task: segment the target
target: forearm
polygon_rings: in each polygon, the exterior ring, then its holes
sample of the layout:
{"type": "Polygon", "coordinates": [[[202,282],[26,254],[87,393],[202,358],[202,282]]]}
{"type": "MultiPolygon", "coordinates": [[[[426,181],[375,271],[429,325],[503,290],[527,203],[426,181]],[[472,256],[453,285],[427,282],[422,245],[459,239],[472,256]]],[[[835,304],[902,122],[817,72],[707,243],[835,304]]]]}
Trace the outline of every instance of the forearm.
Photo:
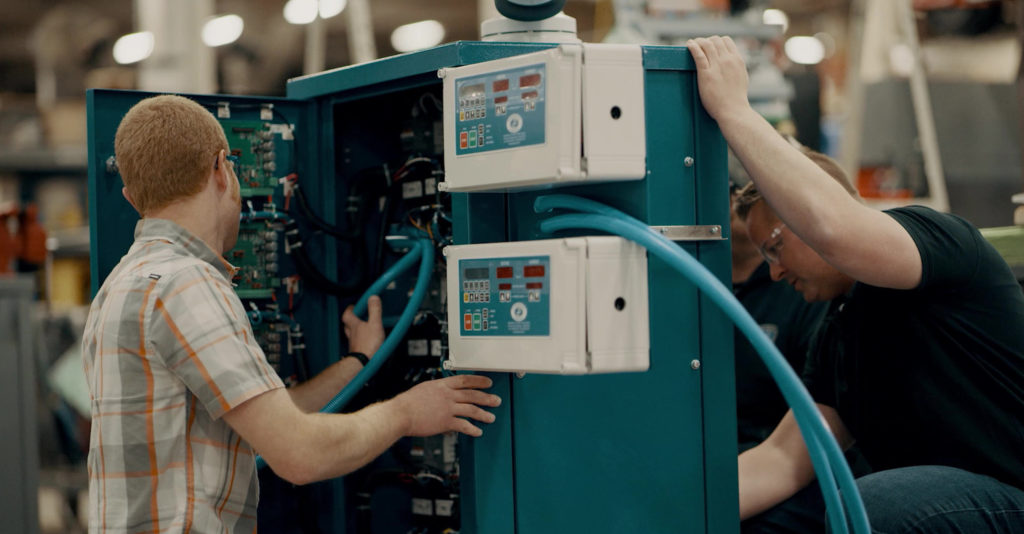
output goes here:
{"type": "Polygon", "coordinates": [[[317,412],[354,378],[362,369],[362,364],[355,358],[343,358],[326,369],[311,379],[288,389],[289,394],[292,400],[303,412],[310,413],[317,412]]]}
{"type": "MultiPolygon", "coordinates": [[[[784,501],[815,479],[814,468],[794,414],[790,409],[772,433],[764,442],[740,455],[738,459],[740,515],[741,519],[752,517],[784,501]]],[[[817,409],[842,450],[852,445],[853,440],[838,414],[833,408],[817,403],[817,409]]]]}
{"type": "Polygon", "coordinates": [[[741,454],[738,460],[740,519],[745,520],[769,509],[789,498],[813,480],[814,476],[813,468],[805,451],[802,458],[795,459],[781,451],[764,443],[741,454]]]}
{"type": "Polygon", "coordinates": [[[295,459],[303,464],[303,484],[345,475],[367,464],[386,450],[405,434],[409,426],[408,417],[397,401],[393,399],[372,405],[352,414],[306,414],[302,443],[297,450],[295,459]]]}
{"type": "Polygon", "coordinates": [[[840,234],[844,224],[856,217],[855,213],[865,208],[816,164],[791,145],[762,117],[749,106],[741,106],[718,118],[718,123],[729,145],[741,161],[759,190],[782,220],[807,243],[820,252],[828,248],[835,235],[840,234]]]}
{"type": "Polygon", "coordinates": [[[470,418],[487,423],[494,421],[494,415],[481,407],[498,407],[501,398],[479,391],[493,384],[486,376],[461,375],[424,382],[390,400],[373,405],[351,414],[303,413],[282,388],[274,389],[252,398],[224,414],[223,419],[265,459],[269,466],[281,477],[295,484],[303,484],[343,475],[364,465],[383,452],[402,436],[429,436],[452,430],[478,437],[482,432],[466,419],[470,418]]]}

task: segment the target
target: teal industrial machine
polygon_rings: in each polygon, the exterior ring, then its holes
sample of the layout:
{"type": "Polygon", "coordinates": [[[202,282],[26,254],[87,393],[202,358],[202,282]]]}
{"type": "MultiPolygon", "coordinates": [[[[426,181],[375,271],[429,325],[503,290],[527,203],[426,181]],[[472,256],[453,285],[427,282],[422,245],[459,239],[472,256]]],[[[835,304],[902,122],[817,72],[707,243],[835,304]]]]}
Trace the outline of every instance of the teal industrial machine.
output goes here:
{"type": "MultiPolygon", "coordinates": [[[[393,355],[343,409],[352,410],[425,380],[453,372],[487,372],[504,401],[481,439],[457,439],[451,436],[402,441],[372,465],[341,479],[297,489],[261,471],[260,528],[271,532],[460,532],[489,534],[738,532],[732,324],[710,300],[663,261],[626,241],[594,231],[542,229],[542,223],[565,212],[535,204],[552,193],[576,195],[618,209],[674,240],[724,283],[730,268],[725,142],[700,104],[693,61],[684,47],[586,45],[560,38],[561,43],[462,42],[291,80],[285,98],[189,95],[220,119],[238,164],[244,200],[239,244],[226,258],[242,268],[235,281],[263,350],[287,382],[304,380],[345,353],[338,317],[379,275],[392,273],[382,291],[387,326],[404,329],[393,355]],[[437,252],[426,269],[397,272],[403,254],[420,246],[437,252]],[[401,322],[412,292],[416,300],[411,321],[401,322]],[[424,291],[410,292],[423,273],[430,279],[424,291]]],[[[147,93],[93,89],[88,96],[93,291],[129,247],[137,215],[123,198],[112,142],[120,118],[147,93]]],[[[525,33],[547,31],[540,21],[527,23],[525,33]]]]}

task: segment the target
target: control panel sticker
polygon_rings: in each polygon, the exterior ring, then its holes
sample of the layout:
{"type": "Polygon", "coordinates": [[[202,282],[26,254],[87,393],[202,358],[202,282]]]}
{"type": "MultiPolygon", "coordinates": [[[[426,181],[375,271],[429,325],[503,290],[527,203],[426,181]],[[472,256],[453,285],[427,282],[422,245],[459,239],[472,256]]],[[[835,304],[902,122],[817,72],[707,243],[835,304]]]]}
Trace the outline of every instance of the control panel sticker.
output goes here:
{"type": "Polygon", "coordinates": [[[455,84],[455,103],[457,142],[455,155],[462,155],[545,143],[545,105],[546,83],[545,64],[541,63],[511,69],[456,79],[455,84]]]}
{"type": "Polygon", "coordinates": [[[461,336],[546,336],[550,334],[550,256],[530,256],[528,257],[468,259],[459,260],[459,274],[461,329],[461,336]]]}

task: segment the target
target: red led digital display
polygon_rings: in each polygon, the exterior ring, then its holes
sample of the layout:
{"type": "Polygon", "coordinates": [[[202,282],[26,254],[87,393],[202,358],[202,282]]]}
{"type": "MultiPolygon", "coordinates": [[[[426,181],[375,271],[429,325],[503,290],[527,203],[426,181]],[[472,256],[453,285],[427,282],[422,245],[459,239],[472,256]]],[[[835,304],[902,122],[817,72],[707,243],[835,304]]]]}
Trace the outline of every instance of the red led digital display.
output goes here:
{"type": "Polygon", "coordinates": [[[542,289],[543,285],[541,282],[531,282],[526,284],[526,288],[529,289],[542,289]]]}
{"type": "Polygon", "coordinates": [[[495,92],[507,91],[510,86],[509,79],[500,79],[502,80],[497,80],[493,82],[492,87],[492,91],[495,92]]]}
{"type": "Polygon", "coordinates": [[[534,74],[526,75],[519,77],[519,87],[521,88],[537,86],[541,83],[541,76],[538,72],[534,74]]]}
{"type": "Polygon", "coordinates": [[[513,278],[514,274],[513,273],[513,268],[510,266],[503,267],[498,267],[496,270],[496,278],[501,279],[513,278]]]}
{"type": "Polygon", "coordinates": [[[538,98],[540,94],[536,91],[528,91],[530,92],[526,92],[522,93],[521,98],[524,100],[533,100],[538,98]]]}
{"type": "Polygon", "coordinates": [[[542,265],[529,265],[524,267],[524,277],[543,277],[545,274],[545,267],[542,265]]]}
{"type": "Polygon", "coordinates": [[[512,286],[512,284],[508,283],[502,283],[500,284],[499,285],[499,290],[508,291],[506,290],[511,290],[512,286]]]}
{"type": "Polygon", "coordinates": [[[500,96],[494,98],[494,102],[495,104],[499,104],[506,103],[508,100],[508,96],[500,96]]]}

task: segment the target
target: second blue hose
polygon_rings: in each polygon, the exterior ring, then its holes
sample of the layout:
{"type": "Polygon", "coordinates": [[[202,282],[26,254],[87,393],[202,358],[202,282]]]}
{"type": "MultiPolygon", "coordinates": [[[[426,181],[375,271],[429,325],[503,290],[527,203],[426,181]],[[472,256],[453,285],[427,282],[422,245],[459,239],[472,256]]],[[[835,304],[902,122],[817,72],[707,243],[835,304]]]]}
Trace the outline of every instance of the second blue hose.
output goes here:
{"type": "Polygon", "coordinates": [[[699,263],[670,240],[652,231],[643,223],[610,207],[584,198],[565,195],[548,195],[536,198],[535,211],[541,212],[554,208],[578,209],[600,215],[565,215],[549,219],[541,224],[542,231],[550,232],[562,229],[577,228],[595,229],[619,235],[639,243],[671,265],[690,279],[727,313],[758,350],[787,401],[793,409],[813,463],[829,510],[830,522],[838,532],[847,532],[847,522],[843,520],[843,508],[836,490],[836,476],[853,520],[855,532],[870,532],[866,512],[849,468],[835,439],[822,422],[809,394],[778,351],[728,289],[699,263]]]}

